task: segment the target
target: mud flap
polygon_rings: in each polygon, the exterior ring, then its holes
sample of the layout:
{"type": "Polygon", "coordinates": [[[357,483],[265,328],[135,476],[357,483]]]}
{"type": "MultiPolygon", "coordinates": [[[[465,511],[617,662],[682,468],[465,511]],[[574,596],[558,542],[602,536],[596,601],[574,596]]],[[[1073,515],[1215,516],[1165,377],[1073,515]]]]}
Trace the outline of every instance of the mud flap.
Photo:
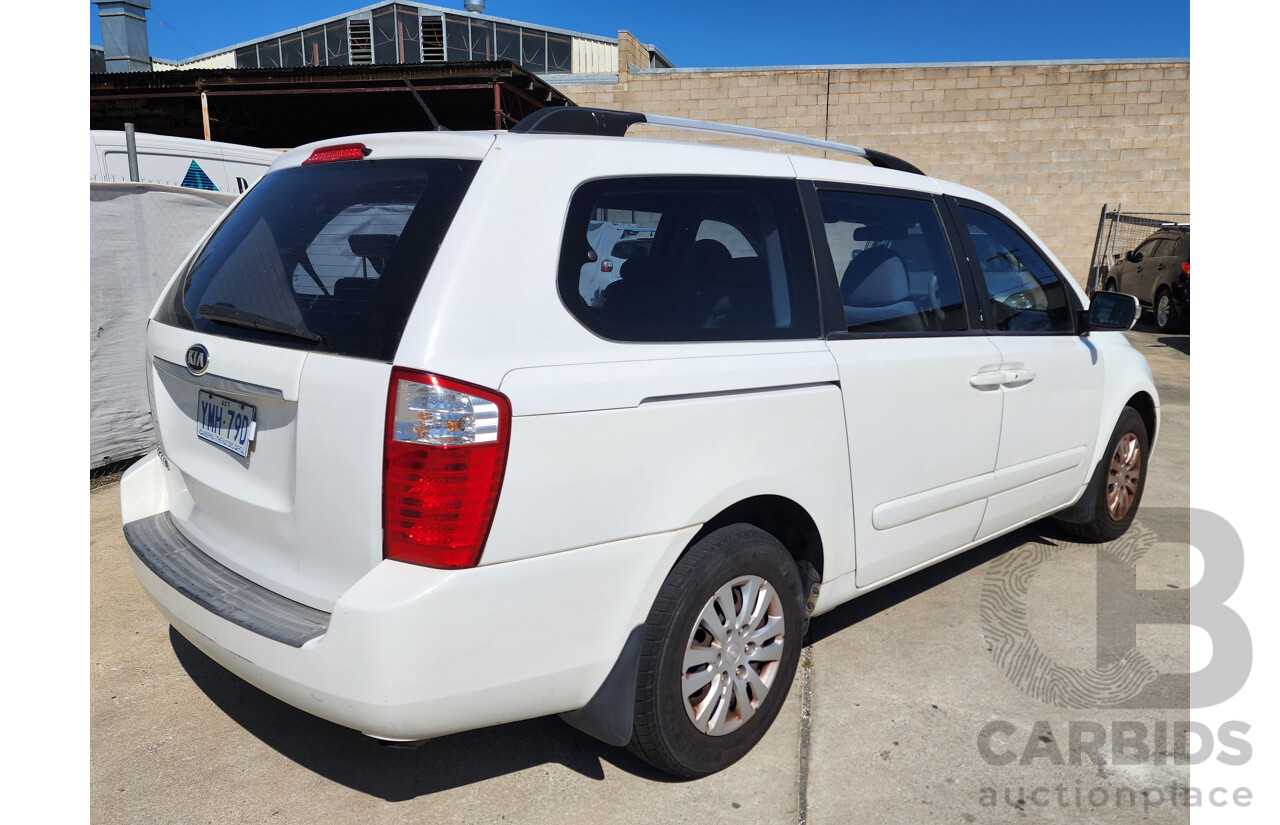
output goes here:
{"type": "Polygon", "coordinates": [[[587,704],[578,710],[561,714],[561,719],[581,731],[607,744],[620,747],[626,746],[631,741],[638,667],[645,631],[644,625],[638,625],[631,631],[617,660],[601,686],[587,704]]]}

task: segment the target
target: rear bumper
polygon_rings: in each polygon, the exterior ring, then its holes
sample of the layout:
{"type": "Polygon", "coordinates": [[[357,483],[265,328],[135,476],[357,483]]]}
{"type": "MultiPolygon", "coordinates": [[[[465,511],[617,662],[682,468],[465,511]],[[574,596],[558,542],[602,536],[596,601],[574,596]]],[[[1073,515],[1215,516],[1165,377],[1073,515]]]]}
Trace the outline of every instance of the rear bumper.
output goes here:
{"type": "Polygon", "coordinates": [[[290,602],[246,580],[230,586],[217,568],[200,563],[202,554],[164,515],[166,471],[154,453],[129,470],[120,486],[132,567],[144,589],[173,626],[194,645],[230,671],[277,698],[317,716],[388,740],[413,740],[582,708],[603,683],[633,627],[644,622],[662,579],[698,527],[465,570],[446,571],[383,560],[351,586],[327,614],[290,602]],[[263,629],[277,621],[311,623],[313,632],[279,640],[263,629]],[[157,545],[168,546],[172,564],[156,565],[157,545]],[[246,618],[244,609],[257,606],[257,614],[246,618]]]}

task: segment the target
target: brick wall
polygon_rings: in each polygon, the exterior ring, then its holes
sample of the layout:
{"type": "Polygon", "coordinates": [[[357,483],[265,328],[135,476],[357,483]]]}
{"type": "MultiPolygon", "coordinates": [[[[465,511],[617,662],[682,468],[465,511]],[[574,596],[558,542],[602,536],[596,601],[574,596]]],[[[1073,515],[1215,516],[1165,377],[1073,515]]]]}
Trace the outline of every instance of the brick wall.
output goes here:
{"type": "Polygon", "coordinates": [[[1080,282],[1084,284],[1102,203],[1122,203],[1126,211],[1189,212],[1189,63],[1100,63],[703,71],[655,70],[622,74],[618,84],[560,87],[577,104],[720,121],[863,145],[903,157],[932,175],[977,188],[1005,202],[1037,232],[1080,282]]]}

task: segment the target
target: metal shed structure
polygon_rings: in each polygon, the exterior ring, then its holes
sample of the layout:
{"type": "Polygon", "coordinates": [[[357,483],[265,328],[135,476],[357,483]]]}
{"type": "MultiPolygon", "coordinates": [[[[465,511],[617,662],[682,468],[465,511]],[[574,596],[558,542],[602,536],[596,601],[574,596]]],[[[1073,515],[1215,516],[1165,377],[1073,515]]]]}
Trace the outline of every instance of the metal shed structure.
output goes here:
{"type": "Polygon", "coordinates": [[[138,131],[215,140],[271,148],[286,148],[312,141],[370,132],[432,130],[432,116],[450,130],[506,128],[534,111],[549,106],[574,105],[572,101],[544,81],[509,60],[482,62],[242,69],[209,68],[156,72],[90,74],[90,129],[120,130],[130,121],[138,131]]]}

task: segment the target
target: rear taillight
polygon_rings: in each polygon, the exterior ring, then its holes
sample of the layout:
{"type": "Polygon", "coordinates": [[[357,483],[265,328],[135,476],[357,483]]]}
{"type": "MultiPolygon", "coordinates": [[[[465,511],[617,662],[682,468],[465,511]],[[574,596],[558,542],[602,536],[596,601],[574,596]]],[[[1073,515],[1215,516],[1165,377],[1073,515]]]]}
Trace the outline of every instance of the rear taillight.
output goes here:
{"type": "Polygon", "coordinates": [[[487,389],[420,372],[392,368],[384,461],[384,557],[439,568],[473,567],[478,561],[491,525],[503,477],[511,424],[510,405],[502,395],[487,389]]]}
{"type": "Polygon", "coordinates": [[[1189,261],[1185,261],[1181,263],[1181,270],[1184,275],[1189,276],[1190,268],[1189,261]]]}

